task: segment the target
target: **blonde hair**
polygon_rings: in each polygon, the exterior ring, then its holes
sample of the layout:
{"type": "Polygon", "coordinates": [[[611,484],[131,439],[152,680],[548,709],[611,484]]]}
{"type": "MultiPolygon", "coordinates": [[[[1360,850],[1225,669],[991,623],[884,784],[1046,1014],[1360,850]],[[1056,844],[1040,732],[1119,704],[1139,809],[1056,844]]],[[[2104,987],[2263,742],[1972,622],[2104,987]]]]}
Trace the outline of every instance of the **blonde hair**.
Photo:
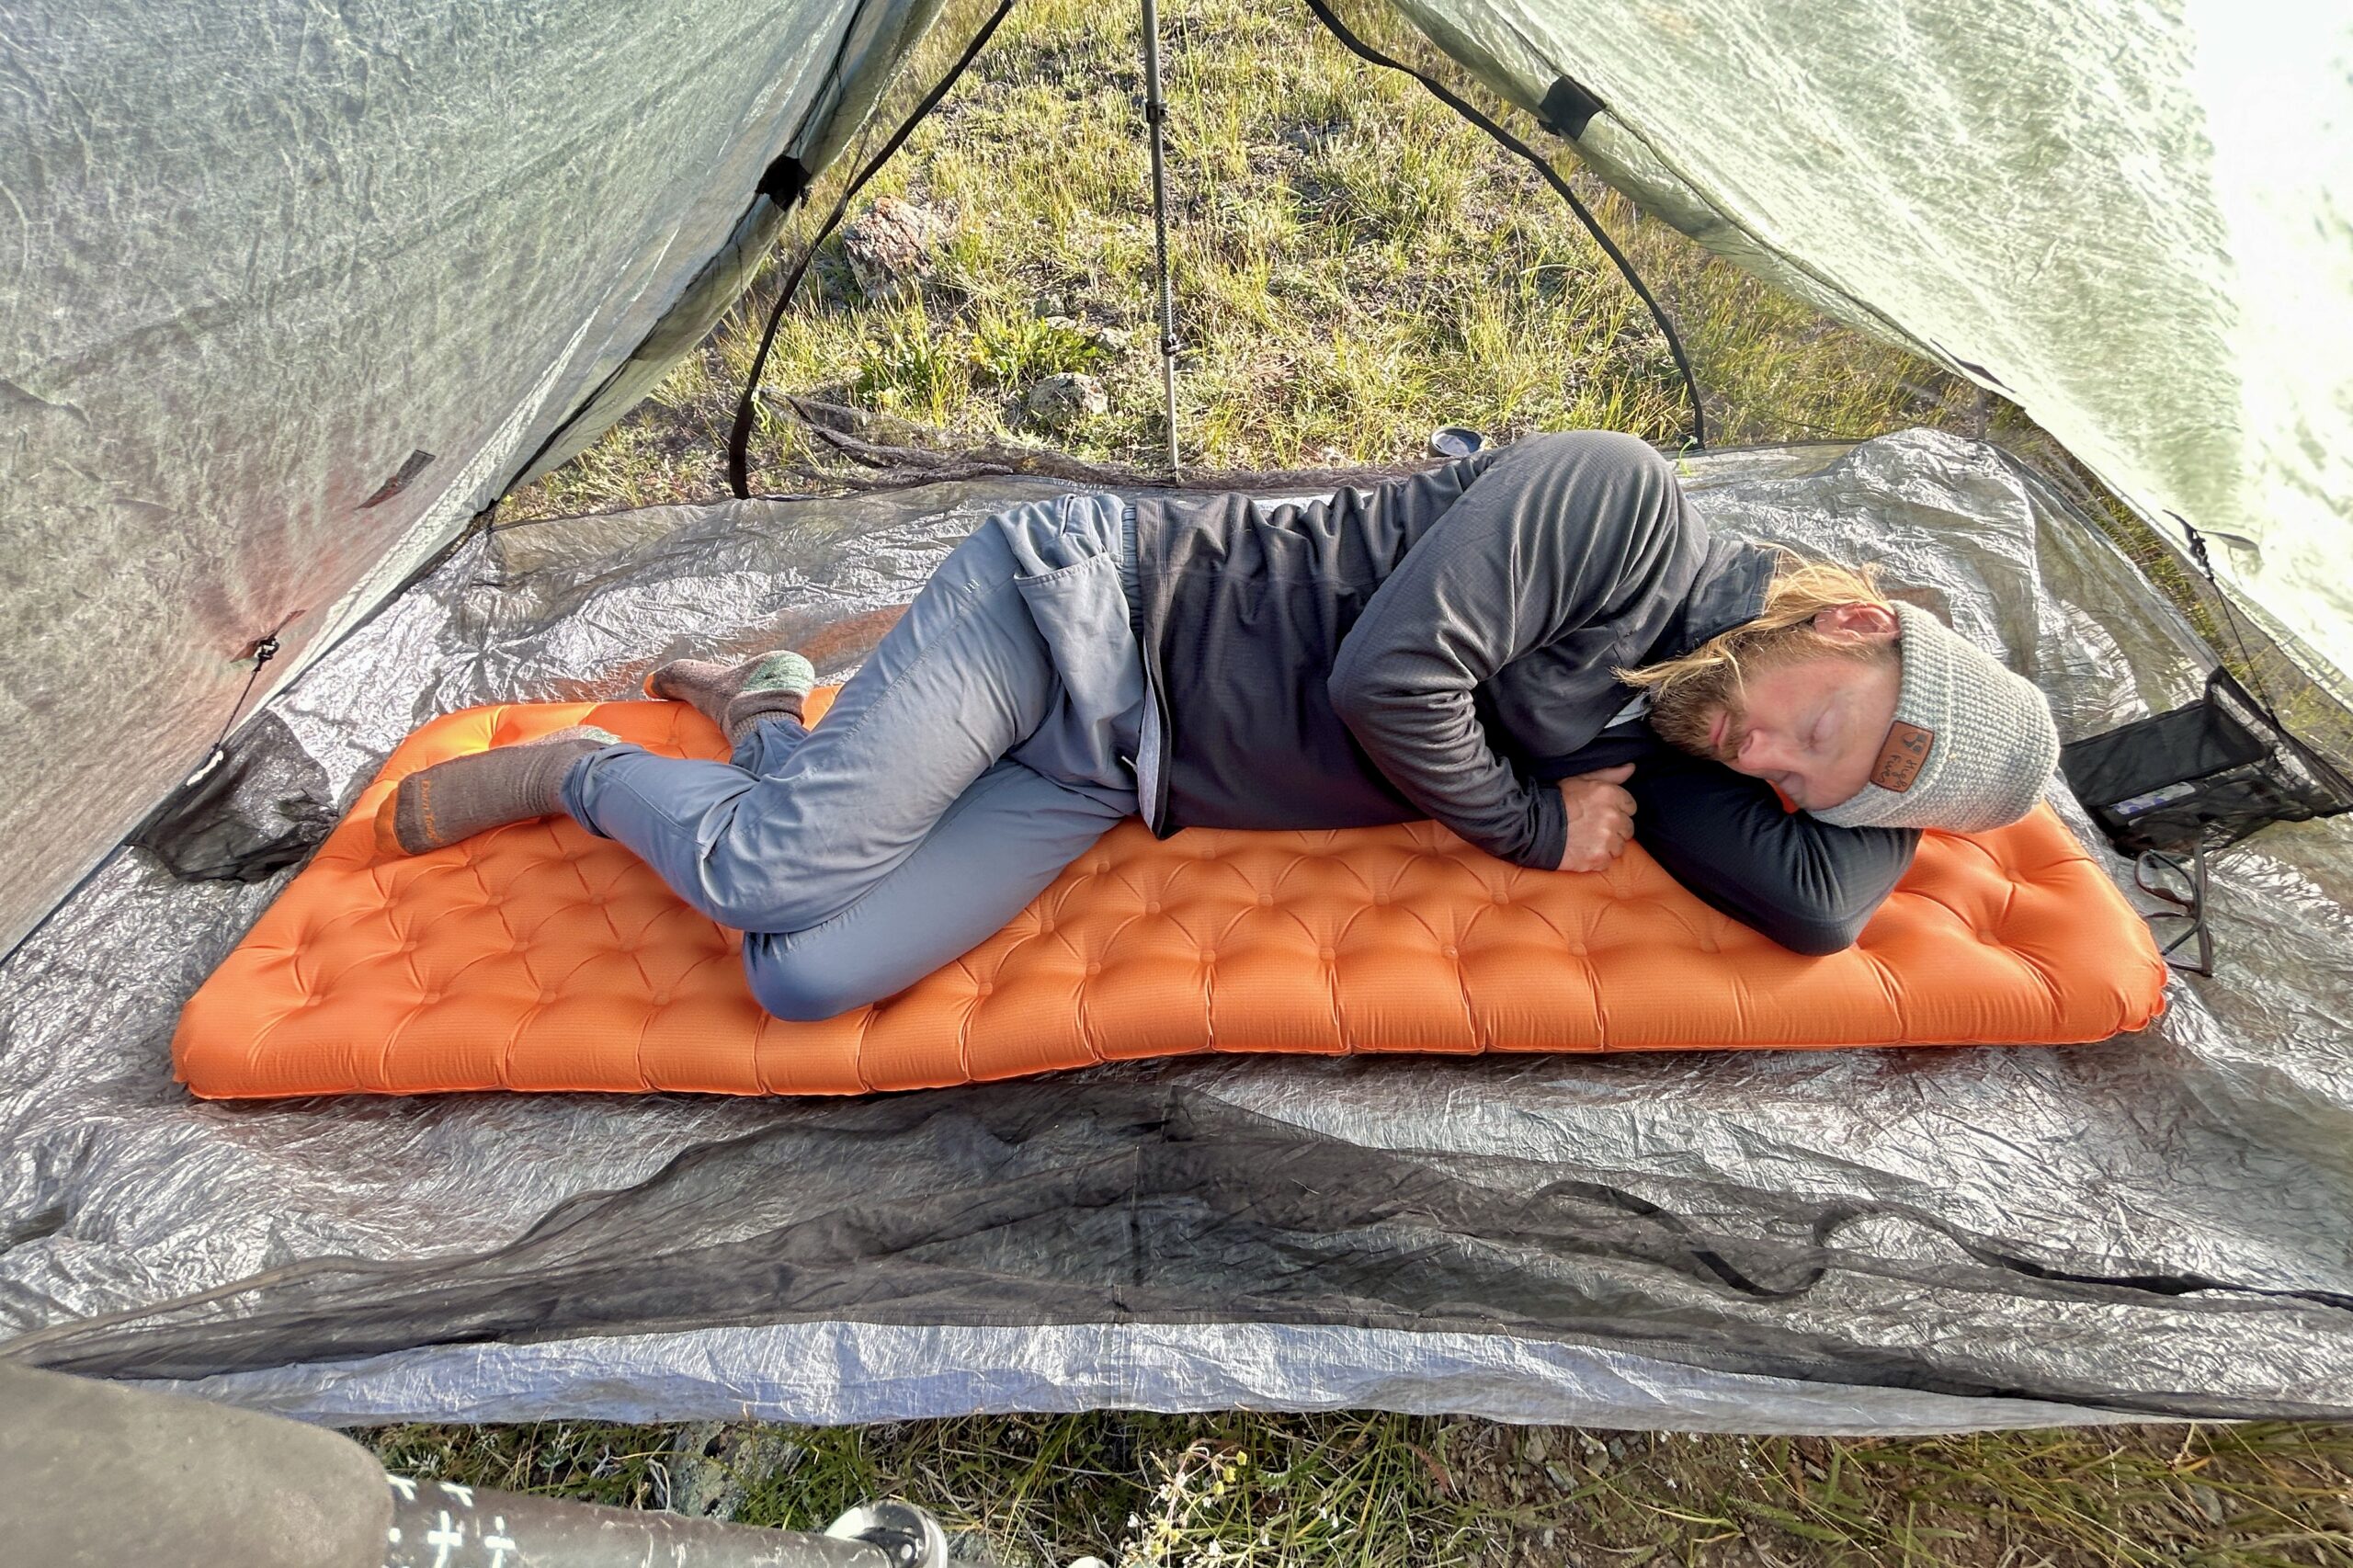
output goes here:
{"type": "Polygon", "coordinates": [[[1612,671],[1619,680],[1652,694],[1652,726],[1671,744],[1703,756],[1712,755],[1707,742],[1710,713],[1718,707],[1737,712],[1744,708],[1746,676],[1823,654],[1874,661],[1896,658],[1893,643],[1825,637],[1813,628],[1814,618],[1824,610],[1861,603],[1893,612],[1871,567],[1852,568],[1781,550],[1762,611],[1756,619],[1712,637],[1686,655],[1637,668],[1612,671]]]}

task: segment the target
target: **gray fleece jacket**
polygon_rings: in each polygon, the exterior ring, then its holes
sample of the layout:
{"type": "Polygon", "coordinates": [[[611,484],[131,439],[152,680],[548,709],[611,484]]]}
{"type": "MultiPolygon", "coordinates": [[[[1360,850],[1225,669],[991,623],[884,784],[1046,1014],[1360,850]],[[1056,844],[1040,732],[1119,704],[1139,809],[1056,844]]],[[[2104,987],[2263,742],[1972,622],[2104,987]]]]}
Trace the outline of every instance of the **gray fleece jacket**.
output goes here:
{"type": "Polygon", "coordinates": [[[1737,540],[1714,541],[1684,501],[1670,462],[1637,438],[1601,431],[1532,437],[1394,483],[1302,505],[1267,505],[1236,494],[1147,498],[1137,503],[1137,633],[1160,719],[1161,763],[1142,815],[1163,837],[1182,827],[1330,828],[1431,818],[1506,861],[1554,869],[1565,846],[1564,807],[1549,780],[1601,762],[1595,744],[1632,695],[1610,672],[1679,653],[1760,612],[1773,565],[1768,550],[1737,540]]]}

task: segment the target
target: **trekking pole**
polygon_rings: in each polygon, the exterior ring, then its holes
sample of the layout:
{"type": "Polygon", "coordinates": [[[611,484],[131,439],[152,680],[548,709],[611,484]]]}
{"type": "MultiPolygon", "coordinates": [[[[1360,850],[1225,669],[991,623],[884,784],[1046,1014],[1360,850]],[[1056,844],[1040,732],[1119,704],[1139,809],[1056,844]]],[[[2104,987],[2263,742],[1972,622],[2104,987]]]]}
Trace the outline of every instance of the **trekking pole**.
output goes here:
{"type": "Polygon", "coordinates": [[[442,1480],[387,1474],[377,1457],[342,1435],[277,1416],[0,1360],[0,1563],[35,1565],[216,1563],[242,1568],[948,1568],[947,1535],[925,1510],[886,1499],[848,1510],[819,1535],[490,1490],[442,1480]]]}
{"type": "Polygon", "coordinates": [[[1167,226],[1164,139],[1166,112],[1162,94],[1156,0],[1142,0],[1142,27],[1146,83],[1145,117],[1150,133],[1151,167],[1160,302],[1162,363],[1165,407],[1166,453],[1172,481],[1180,477],[1175,366],[1181,346],[1176,333],[1167,226]]]}

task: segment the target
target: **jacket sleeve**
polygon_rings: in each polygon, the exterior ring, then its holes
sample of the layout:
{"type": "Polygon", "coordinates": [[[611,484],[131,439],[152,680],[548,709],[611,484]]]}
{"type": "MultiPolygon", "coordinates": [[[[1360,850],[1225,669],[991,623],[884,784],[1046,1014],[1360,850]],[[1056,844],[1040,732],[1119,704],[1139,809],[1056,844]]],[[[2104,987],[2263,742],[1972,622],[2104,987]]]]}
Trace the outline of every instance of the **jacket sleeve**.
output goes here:
{"type": "Polygon", "coordinates": [[[1521,778],[1494,748],[1474,709],[1474,689],[1512,661],[1538,649],[1562,645],[1563,680],[1589,687],[1563,696],[1604,700],[1621,653],[1611,622],[1657,594],[1688,592],[1675,577],[1696,559],[1691,525],[1667,463],[1636,439],[1586,432],[1526,439],[1508,448],[1418,541],[1373,595],[1342,642],[1327,687],[1333,706],[1373,763],[1415,807],[1492,855],[1530,868],[1556,869],[1565,846],[1565,812],[1557,788],[1521,778]]]}
{"type": "Polygon", "coordinates": [[[1635,838],[1683,886],[1711,906],[1799,954],[1823,955],[1851,946],[1910,867],[1920,834],[1911,829],[1839,827],[1784,808],[1769,784],[1654,742],[1626,786],[1636,797],[1635,838]]]}

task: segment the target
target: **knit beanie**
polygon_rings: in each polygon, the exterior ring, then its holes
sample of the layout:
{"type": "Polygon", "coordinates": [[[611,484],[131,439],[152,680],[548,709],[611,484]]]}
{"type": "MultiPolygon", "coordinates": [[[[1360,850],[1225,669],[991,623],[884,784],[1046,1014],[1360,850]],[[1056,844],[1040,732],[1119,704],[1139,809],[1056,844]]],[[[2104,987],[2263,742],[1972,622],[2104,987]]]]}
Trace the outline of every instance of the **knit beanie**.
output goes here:
{"type": "Polygon", "coordinates": [[[2060,742],[2047,700],[2033,685],[1915,606],[1895,601],[1902,679],[1894,719],[1868,783],[1848,801],[1810,813],[1834,825],[1930,828],[1970,833],[2005,825],[2022,818],[2038,801],[2057,762],[2060,742]]]}

